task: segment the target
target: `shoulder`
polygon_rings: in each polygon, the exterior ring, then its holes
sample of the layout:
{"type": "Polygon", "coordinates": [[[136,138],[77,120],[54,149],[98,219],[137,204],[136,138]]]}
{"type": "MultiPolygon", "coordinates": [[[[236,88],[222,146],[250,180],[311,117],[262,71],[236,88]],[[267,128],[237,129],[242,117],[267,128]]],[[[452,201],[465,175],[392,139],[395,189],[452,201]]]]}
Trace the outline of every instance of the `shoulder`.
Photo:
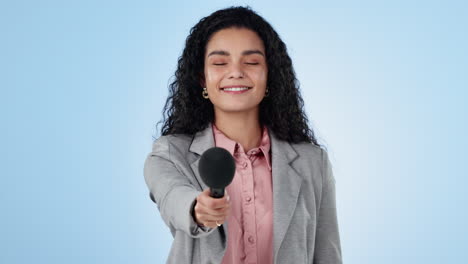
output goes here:
{"type": "Polygon", "coordinates": [[[294,162],[296,166],[300,168],[304,172],[311,172],[319,178],[323,178],[327,172],[331,167],[331,164],[328,155],[328,151],[324,147],[315,145],[316,144],[305,142],[300,143],[290,143],[298,155],[294,162]]]}
{"type": "Polygon", "coordinates": [[[322,147],[323,146],[318,146],[312,143],[306,142],[302,142],[300,143],[290,143],[291,145],[295,150],[299,156],[299,158],[306,159],[309,161],[315,161],[321,163],[326,159],[328,159],[328,155],[327,150],[322,147]]]}
{"type": "Polygon", "coordinates": [[[323,148],[312,143],[306,142],[301,142],[299,143],[290,143],[293,148],[299,153],[297,154],[307,154],[315,156],[317,155],[319,156],[322,154],[323,148]]]}
{"type": "Polygon", "coordinates": [[[174,155],[178,153],[188,153],[193,137],[192,135],[184,134],[172,134],[170,135],[165,135],[158,138],[153,142],[152,149],[152,153],[162,155],[169,157],[174,155]]]}
{"type": "Polygon", "coordinates": [[[284,155],[288,157],[289,161],[306,169],[319,168],[323,167],[324,162],[328,157],[327,152],[323,146],[319,146],[311,142],[300,142],[296,143],[288,141],[278,138],[274,132],[270,130],[270,138],[274,153],[274,149],[276,146],[277,151],[285,153],[284,155]]]}

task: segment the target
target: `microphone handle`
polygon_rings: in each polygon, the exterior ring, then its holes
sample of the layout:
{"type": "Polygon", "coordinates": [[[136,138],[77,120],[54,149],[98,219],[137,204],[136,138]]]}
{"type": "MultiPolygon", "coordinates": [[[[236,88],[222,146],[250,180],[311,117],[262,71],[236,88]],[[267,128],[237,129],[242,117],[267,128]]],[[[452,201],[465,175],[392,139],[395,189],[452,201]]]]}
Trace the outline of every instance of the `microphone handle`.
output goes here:
{"type": "Polygon", "coordinates": [[[214,198],[222,198],[224,195],[225,189],[223,188],[210,188],[210,196],[214,198]]]}

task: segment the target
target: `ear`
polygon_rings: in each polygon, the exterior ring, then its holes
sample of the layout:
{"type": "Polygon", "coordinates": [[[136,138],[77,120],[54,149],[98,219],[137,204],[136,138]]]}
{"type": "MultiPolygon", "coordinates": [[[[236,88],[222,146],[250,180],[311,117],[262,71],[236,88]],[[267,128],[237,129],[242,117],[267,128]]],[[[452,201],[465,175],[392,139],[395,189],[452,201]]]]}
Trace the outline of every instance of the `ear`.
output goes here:
{"type": "Polygon", "coordinates": [[[204,75],[205,74],[201,73],[199,75],[199,82],[201,87],[206,87],[206,84],[205,80],[204,75]]]}

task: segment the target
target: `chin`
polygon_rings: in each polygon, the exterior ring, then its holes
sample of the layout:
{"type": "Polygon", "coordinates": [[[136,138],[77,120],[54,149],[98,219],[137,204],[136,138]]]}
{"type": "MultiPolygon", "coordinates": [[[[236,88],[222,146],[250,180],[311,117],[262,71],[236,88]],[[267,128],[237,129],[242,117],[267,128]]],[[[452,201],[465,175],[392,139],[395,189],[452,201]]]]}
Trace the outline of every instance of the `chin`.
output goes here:
{"type": "Polygon", "coordinates": [[[239,113],[244,112],[255,111],[258,106],[259,105],[243,106],[236,105],[233,105],[229,106],[215,107],[216,110],[226,113],[239,113]]]}

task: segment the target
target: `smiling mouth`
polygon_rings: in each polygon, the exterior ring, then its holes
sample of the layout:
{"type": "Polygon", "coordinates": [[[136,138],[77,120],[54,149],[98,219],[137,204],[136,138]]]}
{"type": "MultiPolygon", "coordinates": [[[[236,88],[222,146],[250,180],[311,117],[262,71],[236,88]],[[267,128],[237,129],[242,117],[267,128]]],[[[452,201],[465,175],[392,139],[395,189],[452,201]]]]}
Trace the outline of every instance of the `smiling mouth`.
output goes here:
{"type": "Polygon", "coordinates": [[[243,91],[249,90],[253,87],[230,87],[228,88],[221,88],[221,90],[226,91],[232,91],[234,92],[243,91]]]}

